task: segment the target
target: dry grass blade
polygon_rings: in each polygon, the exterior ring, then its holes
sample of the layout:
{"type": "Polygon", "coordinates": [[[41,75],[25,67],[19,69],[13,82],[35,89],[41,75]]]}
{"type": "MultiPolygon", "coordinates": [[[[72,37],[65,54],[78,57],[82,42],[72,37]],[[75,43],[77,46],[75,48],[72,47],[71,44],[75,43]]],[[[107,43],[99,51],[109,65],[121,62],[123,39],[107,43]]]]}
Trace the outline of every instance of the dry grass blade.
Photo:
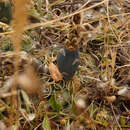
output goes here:
{"type": "Polygon", "coordinates": [[[66,16],[58,18],[58,19],[53,20],[42,23],[33,24],[26,27],[25,26],[25,30],[27,30],[35,28],[40,26],[44,26],[55,23],[56,22],[67,18],[80,13],[88,10],[98,6],[108,1],[109,0],[105,0],[103,1],[98,3],[90,7],[80,10],[66,16]]]}

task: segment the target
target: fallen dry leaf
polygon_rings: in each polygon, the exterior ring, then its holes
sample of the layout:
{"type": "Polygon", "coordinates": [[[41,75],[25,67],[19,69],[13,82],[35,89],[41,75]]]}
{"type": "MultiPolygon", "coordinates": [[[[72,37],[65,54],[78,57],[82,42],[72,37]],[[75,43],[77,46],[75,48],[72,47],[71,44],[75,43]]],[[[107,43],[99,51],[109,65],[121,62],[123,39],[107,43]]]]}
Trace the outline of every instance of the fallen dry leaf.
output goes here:
{"type": "Polygon", "coordinates": [[[58,67],[52,62],[50,62],[49,67],[49,71],[53,80],[57,82],[61,80],[62,80],[62,75],[59,71],[58,67]]]}

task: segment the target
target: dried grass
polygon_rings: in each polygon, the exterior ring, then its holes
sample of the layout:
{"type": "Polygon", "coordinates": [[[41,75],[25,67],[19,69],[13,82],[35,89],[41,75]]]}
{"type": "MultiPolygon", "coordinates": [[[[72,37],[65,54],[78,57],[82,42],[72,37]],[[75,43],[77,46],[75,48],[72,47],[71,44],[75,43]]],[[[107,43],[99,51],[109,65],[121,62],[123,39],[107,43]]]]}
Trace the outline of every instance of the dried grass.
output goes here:
{"type": "Polygon", "coordinates": [[[68,129],[116,129],[129,128],[129,98],[130,92],[129,88],[130,82],[130,49],[129,45],[130,37],[129,38],[130,31],[129,22],[130,14],[126,7],[126,3],[124,7],[124,1],[120,0],[115,1],[105,0],[99,2],[95,1],[72,1],[74,0],[67,1],[61,0],[39,1],[39,4],[36,0],[31,1],[21,0],[12,0],[14,11],[11,26],[1,23],[2,27],[5,28],[3,33],[0,33],[0,47],[4,48],[5,42],[10,42],[6,36],[9,36],[13,44],[14,52],[0,52],[0,126],[8,129],[9,128],[16,127],[16,129],[41,129],[50,130],[61,129],[59,130],[68,129]],[[69,41],[66,46],[72,46],[75,48],[79,47],[81,60],[79,68],[72,80],[68,81],[61,81],[55,82],[49,73],[49,64],[57,54],[59,50],[66,41],[67,38],[69,41]],[[23,42],[23,38],[31,47],[26,54],[21,53],[23,42]],[[28,11],[30,7],[39,14],[37,18],[31,19],[28,15],[28,11]],[[40,17],[40,22],[36,22],[38,17],[40,17]],[[81,17],[80,17],[79,13],[83,13],[81,17]],[[37,23],[32,23],[34,21],[37,23]]]}

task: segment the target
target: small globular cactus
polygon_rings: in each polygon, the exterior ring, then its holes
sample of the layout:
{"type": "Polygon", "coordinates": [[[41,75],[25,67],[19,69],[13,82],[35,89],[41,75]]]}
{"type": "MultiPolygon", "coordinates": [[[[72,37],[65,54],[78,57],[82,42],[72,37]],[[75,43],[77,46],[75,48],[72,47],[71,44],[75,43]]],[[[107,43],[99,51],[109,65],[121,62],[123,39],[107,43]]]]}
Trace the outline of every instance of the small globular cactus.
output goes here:
{"type": "Polygon", "coordinates": [[[0,4],[0,22],[2,22],[8,24],[9,24],[12,18],[12,14],[11,3],[7,0],[5,1],[1,1],[0,4]]]}
{"type": "Polygon", "coordinates": [[[78,48],[82,37],[81,34],[81,32],[86,31],[82,26],[82,19],[83,21],[81,14],[77,14],[72,17],[71,25],[69,29],[67,34],[67,38],[64,44],[64,46],[59,52],[57,56],[57,65],[59,70],[62,74],[63,78],[67,80],[72,79],[72,78],[74,75],[80,63],[80,59],[79,50],[78,48]]]}
{"type": "Polygon", "coordinates": [[[60,51],[57,56],[57,63],[59,71],[62,73],[64,79],[68,80],[72,78],[76,71],[80,63],[80,58],[79,54],[78,49],[74,50],[68,50],[64,45],[64,48],[60,50],[60,51]]]}

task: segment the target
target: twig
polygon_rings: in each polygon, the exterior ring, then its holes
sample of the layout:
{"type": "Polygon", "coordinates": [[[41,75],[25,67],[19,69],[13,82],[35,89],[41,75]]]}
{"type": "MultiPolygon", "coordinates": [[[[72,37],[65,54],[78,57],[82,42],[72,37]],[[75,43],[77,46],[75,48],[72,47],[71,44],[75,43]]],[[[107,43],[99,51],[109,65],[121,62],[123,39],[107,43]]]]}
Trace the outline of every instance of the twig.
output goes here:
{"type": "Polygon", "coordinates": [[[111,108],[114,116],[117,124],[120,130],[122,130],[122,129],[116,117],[116,115],[113,108],[112,104],[111,103],[111,108]]]}
{"type": "Polygon", "coordinates": [[[79,10],[80,10],[86,6],[91,0],[88,0],[84,5],[79,8],[79,10]]]}
{"type": "Polygon", "coordinates": [[[97,78],[91,77],[86,75],[85,77],[92,80],[97,80],[95,81],[101,82],[101,80],[97,78]]]}
{"type": "Polygon", "coordinates": [[[79,1],[75,1],[77,2],[70,2],[62,3],[54,6],[56,6],[56,7],[68,5],[72,5],[79,4],[83,4],[83,2],[79,1]]]}

